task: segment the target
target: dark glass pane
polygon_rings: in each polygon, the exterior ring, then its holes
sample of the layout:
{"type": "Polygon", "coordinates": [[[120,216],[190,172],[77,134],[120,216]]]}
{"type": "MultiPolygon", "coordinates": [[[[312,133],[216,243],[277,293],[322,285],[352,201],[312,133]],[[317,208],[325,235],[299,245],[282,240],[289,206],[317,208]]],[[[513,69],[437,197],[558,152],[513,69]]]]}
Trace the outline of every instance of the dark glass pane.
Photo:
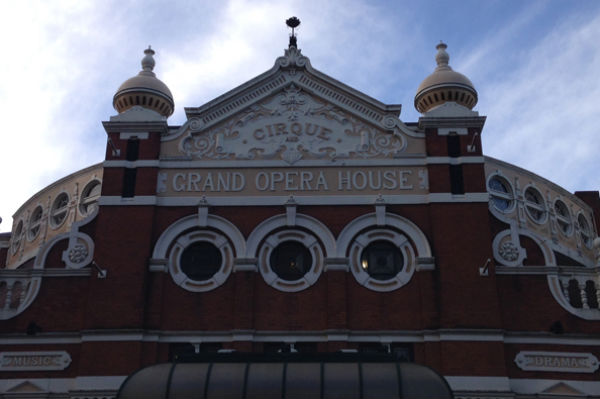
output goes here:
{"type": "Polygon", "coordinates": [[[199,242],[196,242],[188,246],[183,252],[180,259],[181,270],[192,280],[201,281],[209,279],[220,270],[222,263],[222,256],[220,250],[214,245],[208,242],[203,241],[199,242]]]}
{"type": "Polygon", "coordinates": [[[135,191],[136,179],[137,169],[127,168],[124,171],[122,197],[132,197],[135,195],[135,191]]]}
{"type": "Polygon", "coordinates": [[[450,165],[450,172],[451,194],[464,194],[464,189],[463,176],[462,165],[450,165]]]}
{"type": "Polygon", "coordinates": [[[497,178],[492,178],[489,182],[489,186],[492,190],[505,193],[509,193],[509,189],[508,188],[502,181],[497,178]]]}
{"type": "Polygon", "coordinates": [[[367,246],[363,251],[361,257],[361,267],[373,278],[377,280],[387,280],[396,276],[403,269],[404,260],[401,252],[393,243],[386,241],[374,241],[367,246]]]}
{"type": "Polygon", "coordinates": [[[298,242],[292,241],[288,241],[280,244],[272,251],[270,258],[270,264],[271,268],[278,276],[280,278],[287,281],[294,281],[303,277],[311,267],[312,263],[312,257],[309,251],[305,246],[298,242]]]}
{"type": "Polygon", "coordinates": [[[448,155],[451,157],[456,157],[460,156],[460,137],[457,135],[448,135],[447,138],[448,155]]]}
{"type": "Polygon", "coordinates": [[[588,306],[592,309],[596,309],[599,307],[595,284],[593,280],[588,280],[587,282],[586,280],[585,290],[587,301],[588,306]]]}
{"type": "Polygon", "coordinates": [[[134,161],[138,159],[139,155],[139,145],[140,141],[136,138],[133,138],[128,140],[126,148],[126,160],[129,161],[134,161]]]}

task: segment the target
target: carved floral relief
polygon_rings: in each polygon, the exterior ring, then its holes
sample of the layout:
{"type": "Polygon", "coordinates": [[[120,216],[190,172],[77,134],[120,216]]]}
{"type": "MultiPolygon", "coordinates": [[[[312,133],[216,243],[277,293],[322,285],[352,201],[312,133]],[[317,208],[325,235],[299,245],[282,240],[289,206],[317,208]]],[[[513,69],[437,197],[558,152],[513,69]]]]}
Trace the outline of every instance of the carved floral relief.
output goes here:
{"type": "Polygon", "coordinates": [[[197,124],[190,120],[190,131],[180,144],[180,151],[189,156],[199,159],[222,160],[251,160],[255,159],[274,160],[282,160],[290,164],[303,160],[323,159],[330,160],[339,160],[351,158],[391,158],[400,156],[406,146],[406,139],[399,134],[379,130],[344,112],[337,107],[320,100],[292,84],[278,94],[261,103],[254,105],[217,127],[208,131],[194,130],[197,124]]]}

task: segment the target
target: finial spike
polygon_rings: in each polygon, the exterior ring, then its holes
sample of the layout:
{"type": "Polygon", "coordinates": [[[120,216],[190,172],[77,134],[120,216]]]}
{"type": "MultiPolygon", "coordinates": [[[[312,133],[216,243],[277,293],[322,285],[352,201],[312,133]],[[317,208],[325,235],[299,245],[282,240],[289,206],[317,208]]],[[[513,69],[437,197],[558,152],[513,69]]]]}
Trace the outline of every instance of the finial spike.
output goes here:
{"type": "Polygon", "coordinates": [[[147,49],[143,50],[145,55],[141,62],[142,67],[143,71],[150,72],[152,72],[155,65],[155,61],[153,57],[155,53],[155,51],[151,48],[150,44],[147,49]]]}
{"type": "Polygon", "coordinates": [[[286,20],[286,25],[292,29],[292,33],[290,37],[289,43],[289,47],[297,47],[297,38],[296,38],[294,29],[298,27],[299,26],[301,22],[297,17],[294,16],[286,20]]]}
{"type": "Polygon", "coordinates": [[[440,43],[435,47],[438,51],[435,58],[437,63],[438,67],[448,67],[449,59],[450,58],[448,54],[445,50],[446,50],[447,46],[444,42],[440,40],[440,43]]]}

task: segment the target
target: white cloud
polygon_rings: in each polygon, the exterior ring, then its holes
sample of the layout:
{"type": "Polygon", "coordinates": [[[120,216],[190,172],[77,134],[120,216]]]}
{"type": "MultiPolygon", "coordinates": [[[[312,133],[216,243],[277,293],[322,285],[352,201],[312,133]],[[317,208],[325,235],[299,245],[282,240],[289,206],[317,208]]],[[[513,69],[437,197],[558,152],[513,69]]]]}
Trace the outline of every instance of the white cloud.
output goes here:
{"type": "Polygon", "coordinates": [[[590,17],[574,16],[560,25],[527,52],[527,57],[522,59],[520,64],[514,65],[500,64],[501,68],[511,68],[502,81],[494,81],[480,86],[480,109],[488,118],[484,135],[484,148],[488,154],[513,163],[542,175],[569,190],[597,190],[600,185],[600,176],[597,172],[599,165],[597,152],[600,147],[600,137],[597,133],[596,120],[599,111],[600,81],[597,74],[600,69],[600,50],[597,45],[597,38],[600,33],[600,15],[590,17]]]}
{"type": "MultiPolygon", "coordinates": [[[[101,2],[78,0],[28,0],[0,3],[0,43],[5,57],[0,66],[0,108],[4,117],[0,148],[0,182],[4,190],[0,200],[1,231],[11,230],[11,214],[38,190],[61,177],[103,159],[106,137],[101,122],[113,114],[112,97],[120,83],[139,72],[142,50],[150,43],[157,51],[155,72],[172,90],[177,108],[170,122],[177,125],[185,120],[183,107],[196,107],[269,69],[288,43],[285,19],[295,14],[303,21],[298,33],[299,46],[317,69],[384,102],[404,104],[403,119],[412,122],[418,117],[412,106],[414,91],[422,79],[433,70],[433,45],[449,27],[430,31],[437,22],[422,17],[428,13],[394,2],[296,0],[287,2],[230,0],[226,2],[137,0],[106,0],[101,2]]],[[[525,25],[538,21],[538,5],[529,6],[497,36],[482,34],[482,46],[467,60],[452,52],[455,68],[471,77],[486,77],[476,84],[480,94],[480,112],[489,116],[484,136],[486,152],[540,172],[568,188],[598,189],[598,173],[578,173],[573,177],[573,170],[597,168],[593,152],[600,148],[593,121],[598,111],[593,99],[598,96],[598,51],[595,45],[600,23],[588,16],[584,22],[569,20],[530,52],[531,58],[505,69],[499,69],[508,52],[520,46],[514,39],[525,25]],[[564,142],[570,142],[571,157],[560,160],[566,172],[556,165],[564,142]],[[545,147],[545,152],[528,159],[527,145],[533,144],[545,147]],[[533,88],[545,90],[543,98],[532,96],[533,88]],[[521,157],[514,149],[524,149],[521,157]],[[492,55],[498,69],[490,61],[492,55]]]]}

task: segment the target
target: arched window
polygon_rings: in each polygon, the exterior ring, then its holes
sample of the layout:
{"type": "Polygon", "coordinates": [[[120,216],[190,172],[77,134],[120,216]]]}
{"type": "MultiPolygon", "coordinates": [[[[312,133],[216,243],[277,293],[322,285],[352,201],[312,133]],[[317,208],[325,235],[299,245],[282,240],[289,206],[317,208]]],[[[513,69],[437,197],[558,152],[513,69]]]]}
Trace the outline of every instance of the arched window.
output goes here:
{"type": "Polygon", "coordinates": [[[570,279],[568,285],[568,289],[569,301],[571,305],[575,308],[582,308],[583,304],[582,305],[581,293],[578,281],[574,279],[570,279]]]}
{"type": "Polygon", "coordinates": [[[1,281],[0,284],[0,311],[4,309],[7,303],[6,304],[7,299],[8,291],[7,283],[5,281],[1,281]]]}
{"type": "Polygon", "coordinates": [[[216,288],[223,284],[233,270],[235,258],[242,256],[245,252],[245,244],[243,236],[233,224],[225,219],[214,215],[208,215],[204,223],[199,223],[198,215],[190,215],[176,221],[163,232],[156,243],[150,265],[165,265],[168,269],[174,282],[182,288],[194,292],[205,292],[216,288]]]}
{"type": "Polygon", "coordinates": [[[13,285],[11,289],[11,296],[9,308],[12,309],[17,309],[19,306],[21,302],[21,297],[23,293],[23,287],[22,282],[18,281],[13,284],[13,285]]]}
{"type": "Polygon", "coordinates": [[[597,290],[594,281],[590,280],[588,280],[587,282],[586,280],[585,290],[587,301],[589,308],[596,309],[599,307],[598,299],[597,294],[597,290]]]}
{"type": "Polygon", "coordinates": [[[258,268],[265,282],[272,287],[281,291],[294,292],[304,290],[316,283],[321,274],[325,269],[325,258],[335,252],[335,239],[327,227],[315,218],[301,214],[294,214],[293,221],[285,214],[281,214],[272,217],[264,221],[256,227],[248,237],[246,257],[258,259],[258,268]]]}

